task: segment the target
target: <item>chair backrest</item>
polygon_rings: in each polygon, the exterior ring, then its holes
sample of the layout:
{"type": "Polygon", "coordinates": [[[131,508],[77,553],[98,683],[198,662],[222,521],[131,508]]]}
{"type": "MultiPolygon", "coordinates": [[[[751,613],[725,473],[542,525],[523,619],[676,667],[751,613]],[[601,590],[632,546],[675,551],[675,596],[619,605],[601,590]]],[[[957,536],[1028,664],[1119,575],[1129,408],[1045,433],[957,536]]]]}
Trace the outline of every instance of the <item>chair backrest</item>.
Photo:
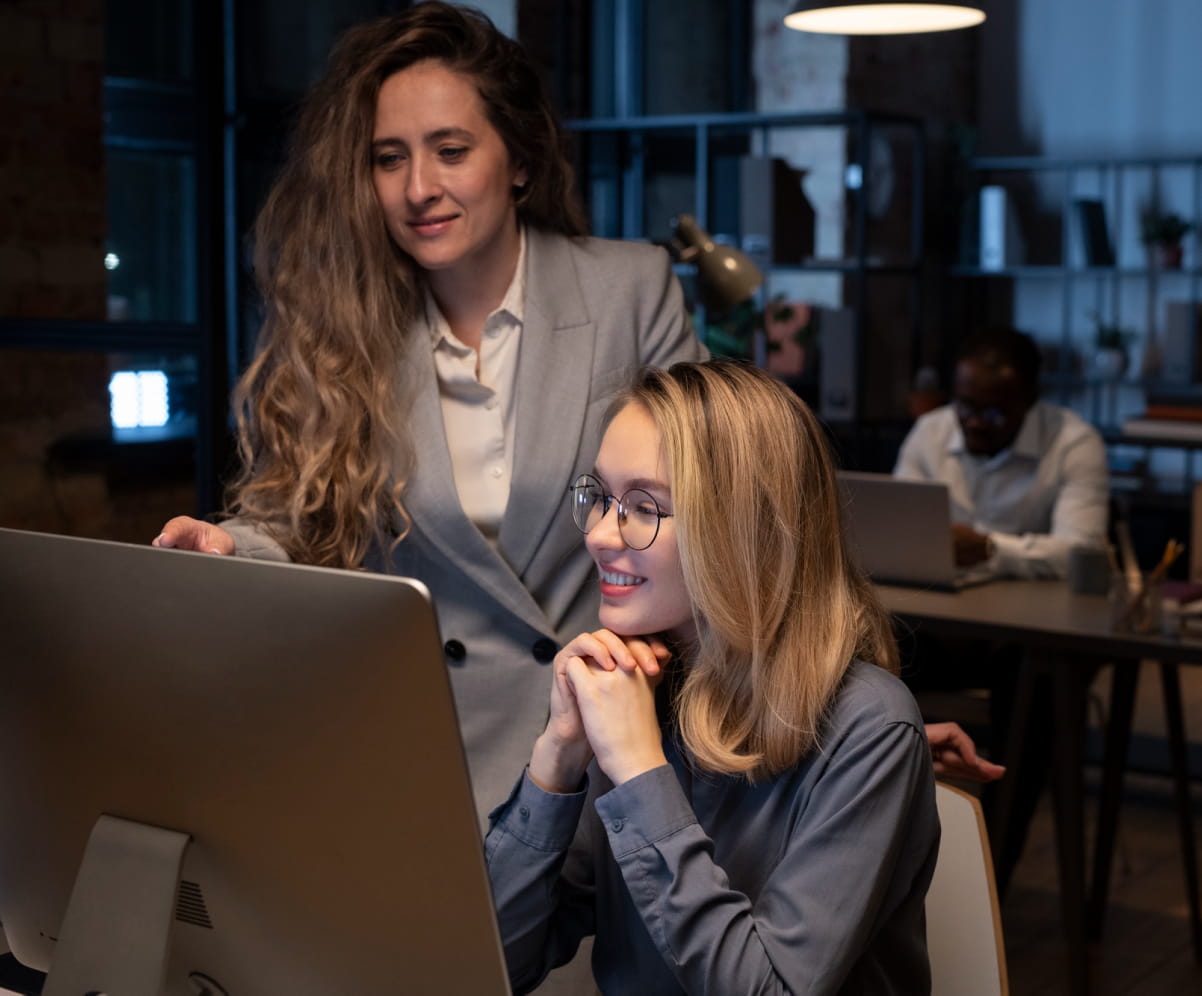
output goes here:
{"type": "Polygon", "coordinates": [[[932,996],[1004,996],[1009,992],[999,906],[988,839],[980,803],[968,793],[940,782],[936,784],[936,799],[942,830],[939,854],[926,901],[927,938],[932,978],[932,996]]]}

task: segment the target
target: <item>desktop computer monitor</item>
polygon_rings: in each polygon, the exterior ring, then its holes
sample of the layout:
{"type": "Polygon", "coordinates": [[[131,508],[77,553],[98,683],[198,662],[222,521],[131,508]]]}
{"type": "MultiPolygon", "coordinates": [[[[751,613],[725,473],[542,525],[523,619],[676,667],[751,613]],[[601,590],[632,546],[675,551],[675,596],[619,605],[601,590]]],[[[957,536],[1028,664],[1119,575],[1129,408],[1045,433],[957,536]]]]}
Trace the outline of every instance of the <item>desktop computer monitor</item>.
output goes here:
{"type": "Polygon", "coordinates": [[[466,765],[434,613],[425,587],[413,580],[0,529],[0,919],[17,960],[49,973],[44,993],[177,994],[504,993],[508,988],[466,765]]]}

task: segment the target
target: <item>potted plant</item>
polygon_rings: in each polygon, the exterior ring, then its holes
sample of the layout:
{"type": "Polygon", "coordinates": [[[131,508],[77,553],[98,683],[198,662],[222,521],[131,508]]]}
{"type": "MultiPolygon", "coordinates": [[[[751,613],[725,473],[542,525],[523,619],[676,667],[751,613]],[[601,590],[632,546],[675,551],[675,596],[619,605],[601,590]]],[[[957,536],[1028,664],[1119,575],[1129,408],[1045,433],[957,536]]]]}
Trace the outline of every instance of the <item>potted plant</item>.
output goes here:
{"type": "Polygon", "coordinates": [[[1148,249],[1151,265],[1166,268],[1181,268],[1183,255],[1182,238],[1191,230],[1192,225],[1176,213],[1163,213],[1154,209],[1148,209],[1141,216],[1141,231],[1142,241],[1148,249]]]}
{"type": "Polygon", "coordinates": [[[1104,378],[1113,379],[1121,378],[1125,373],[1129,364],[1128,345],[1135,337],[1135,333],[1117,323],[1104,320],[1097,311],[1090,313],[1095,325],[1095,343],[1094,366],[1097,373],[1104,378]]]}

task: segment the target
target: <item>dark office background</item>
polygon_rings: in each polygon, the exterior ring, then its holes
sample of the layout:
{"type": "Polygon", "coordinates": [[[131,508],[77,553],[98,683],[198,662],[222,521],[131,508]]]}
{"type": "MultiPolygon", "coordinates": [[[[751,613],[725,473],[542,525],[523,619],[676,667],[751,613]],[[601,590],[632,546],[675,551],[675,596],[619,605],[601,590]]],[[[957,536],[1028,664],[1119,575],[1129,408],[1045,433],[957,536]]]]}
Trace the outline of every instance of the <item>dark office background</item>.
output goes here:
{"type": "MultiPolygon", "coordinates": [[[[254,346],[258,322],[247,262],[247,232],[277,165],[291,116],[336,36],[351,23],[406,5],[398,0],[4,0],[0,10],[0,525],[143,541],[150,538],[168,514],[216,511],[232,461],[227,426],[229,389],[254,346]],[[115,371],[165,371],[172,419],[160,429],[115,432],[110,423],[108,381],[115,371]]],[[[829,306],[858,308],[861,399],[853,458],[883,466],[908,422],[907,398],[916,366],[943,368],[961,330],[983,317],[1039,325],[1011,282],[956,279],[964,248],[964,207],[980,180],[966,165],[972,155],[1196,155],[1202,135],[1188,104],[1201,71],[1187,42],[1202,19],[1191,0],[1155,0],[1134,10],[1119,0],[993,0],[985,28],[939,35],[834,40],[787,31],[780,22],[787,0],[498,0],[485,6],[535,55],[566,121],[635,121],[646,115],[712,117],[742,113],[881,112],[914,124],[883,133],[893,196],[887,211],[867,214],[868,242],[890,248],[920,235],[917,257],[863,280],[868,248],[855,268],[783,277],[828,281],[829,306]]],[[[743,155],[768,155],[769,138],[745,128],[710,133],[709,190],[699,195],[694,140],[677,132],[572,134],[580,184],[599,235],[666,239],[675,213],[692,208],[720,231],[733,232],[738,200],[727,196],[722,170],[743,155]]],[[[876,166],[855,128],[845,123],[828,145],[834,166],[813,155],[809,189],[819,213],[819,255],[849,256],[857,221],[843,184],[843,162],[876,166]]],[[[1095,399],[1120,398],[1104,414],[1114,422],[1134,400],[1095,392],[1095,399]]]]}

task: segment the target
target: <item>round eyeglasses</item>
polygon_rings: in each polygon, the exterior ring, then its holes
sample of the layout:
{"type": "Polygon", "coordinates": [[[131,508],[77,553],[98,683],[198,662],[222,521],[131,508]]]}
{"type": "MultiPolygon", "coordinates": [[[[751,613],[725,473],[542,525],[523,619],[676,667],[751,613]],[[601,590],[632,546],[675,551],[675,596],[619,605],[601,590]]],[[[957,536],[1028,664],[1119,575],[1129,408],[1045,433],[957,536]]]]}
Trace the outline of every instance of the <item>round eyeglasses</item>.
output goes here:
{"type": "Polygon", "coordinates": [[[975,418],[981,422],[986,428],[999,428],[1007,422],[1008,418],[1007,413],[996,407],[979,407],[961,399],[955,399],[952,403],[953,410],[960,420],[965,421],[975,418]]]}
{"type": "Polygon", "coordinates": [[[638,551],[648,548],[656,539],[662,518],[671,518],[672,514],[661,511],[654,497],[643,489],[630,489],[620,497],[606,493],[599,479],[583,473],[569,487],[573,521],[581,532],[587,534],[602,521],[612,505],[616,501],[618,529],[623,542],[629,549],[638,551]]]}

